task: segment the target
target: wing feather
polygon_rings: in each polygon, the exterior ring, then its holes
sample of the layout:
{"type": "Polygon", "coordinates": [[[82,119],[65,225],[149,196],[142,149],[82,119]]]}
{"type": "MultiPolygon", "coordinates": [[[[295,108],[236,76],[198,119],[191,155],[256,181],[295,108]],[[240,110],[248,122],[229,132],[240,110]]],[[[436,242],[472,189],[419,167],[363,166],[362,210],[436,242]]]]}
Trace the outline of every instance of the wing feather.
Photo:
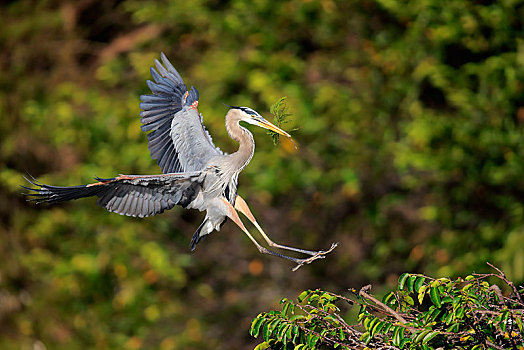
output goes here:
{"type": "Polygon", "coordinates": [[[153,81],[148,80],[147,84],[153,94],[141,96],[141,114],[142,130],[148,132],[149,147],[152,158],[156,160],[163,173],[176,173],[202,170],[210,158],[223,153],[213,143],[210,135],[203,125],[203,118],[196,108],[199,96],[198,91],[193,87],[188,91],[180,75],[162,52],[161,61],[155,60],[155,68],[151,67],[151,74],[153,81]]]}
{"type": "Polygon", "coordinates": [[[200,172],[154,175],[123,175],[110,179],[100,179],[101,181],[90,185],[62,187],[45,185],[34,181],[29,181],[38,188],[25,188],[31,191],[28,195],[34,200],[40,202],[55,203],[92,196],[98,196],[97,204],[112,212],[118,213],[122,215],[144,217],[158,214],[171,208],[175,205],[187,206],[196,196],[201,188],[202,177],[200,172]]]}

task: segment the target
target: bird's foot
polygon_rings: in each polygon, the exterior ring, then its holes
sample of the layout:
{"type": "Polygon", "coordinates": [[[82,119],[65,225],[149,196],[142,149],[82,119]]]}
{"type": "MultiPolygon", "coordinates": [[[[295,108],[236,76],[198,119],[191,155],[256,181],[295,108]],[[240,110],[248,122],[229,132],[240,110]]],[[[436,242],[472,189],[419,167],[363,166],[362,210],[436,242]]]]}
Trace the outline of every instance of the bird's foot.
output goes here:
{"type": "Polygon", "coordinates": [[[292,270],[292,271],[296,271],[301,267],[306,264],[309,264],[318,259],[324,259],[326,255],[332,251],[338,246],[338,241],[337,243],[333,243],[329,249],[325,251],[319,251],[317,252],[312,256],[308,258],[294,260],[298,264],[292,270]]]}
{"type": "Polygon", "coordinates": [[[320,251],[316,254],[322,255],[326,255],[331,252],[337,247],[339,243],[337,242],[333,243],[332,243],[331,247],[328,250],[324,251],[320,251]]]}

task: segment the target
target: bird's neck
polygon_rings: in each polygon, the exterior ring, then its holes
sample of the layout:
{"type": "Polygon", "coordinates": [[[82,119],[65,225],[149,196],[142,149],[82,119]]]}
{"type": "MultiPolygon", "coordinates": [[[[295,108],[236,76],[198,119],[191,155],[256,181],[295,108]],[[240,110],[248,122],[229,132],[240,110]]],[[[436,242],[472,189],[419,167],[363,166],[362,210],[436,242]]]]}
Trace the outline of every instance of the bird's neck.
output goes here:
{"type": "Polygon", "coordinates": [[[230,155],[239,169],[238,172],[239,172],[249,163],[253,156],[255,147],[255,143],[252,135],[250,131],[243,127],[239,125],[239,120],[235,118],[229,118],[229,113],[226,119],[226,128],[228,133],[231,138],[239,143],[239,147],[238,150],[230,155]]]}

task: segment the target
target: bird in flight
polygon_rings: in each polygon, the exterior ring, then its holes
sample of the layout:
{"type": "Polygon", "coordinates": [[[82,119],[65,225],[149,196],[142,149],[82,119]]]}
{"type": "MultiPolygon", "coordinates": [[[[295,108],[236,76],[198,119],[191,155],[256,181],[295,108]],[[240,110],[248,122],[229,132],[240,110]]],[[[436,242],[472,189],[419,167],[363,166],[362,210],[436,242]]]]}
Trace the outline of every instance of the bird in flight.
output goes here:
{"type": "Polygon", "coordinates": [[[188,90],[181,77],[162,52],[161,61],[155,60],[156,69],[151,67],[152,81],[148,80],[147,84],[152,93],[140,97],[142,130],[147,132],[150,154],[156,160],[162,171],[160,175],[122,175],[112,178],[96,178],[97,182],[85,185],[60,187],[43,184],[34,179],[28,180],[35,188],[21,186],[30,191],[27,195],[38,203],[57,203],[87,197],[98,196],[97,204],[111,212],[134,217],[146,217],[155,215],[179,205],[185,208],[206,211],[206,216],[192,237],[190,246],[193,251],[199,241],[214,231],[219,231],[229,217],[248,236],[260,252],[289,260],[297,264],[293,270],[324,257],[336,247],[336,242],[327,251],[313,251],[281,245],[272,241],[260,226],[243,198],[237,194],[238,176],[254,156],[255,144],[252,133],[238,123],[243,122],[261,127],[291,138],[288,133],[272,124],[250,107],[231,106],[225,117],[225,126],[230,137],[239,143],[238,151],[227,155],[216,147],[203,124],[203,116],[197,111],[199,94],[195,87],[188,90]],[[256,228],[270,247],[305,254],[305,258],[296,258],[270,250],[259,244],[240,220],[237,211],[243,214],[256,228]]]}

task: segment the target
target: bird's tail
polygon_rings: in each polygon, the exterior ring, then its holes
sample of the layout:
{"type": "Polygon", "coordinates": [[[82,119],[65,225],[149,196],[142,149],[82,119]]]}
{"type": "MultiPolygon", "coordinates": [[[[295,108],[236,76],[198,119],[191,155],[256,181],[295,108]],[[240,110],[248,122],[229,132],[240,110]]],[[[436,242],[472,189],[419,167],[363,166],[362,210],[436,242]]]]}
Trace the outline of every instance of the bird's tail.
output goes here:
{"type": "Polygon", "coordinates": [[[202,235],[201,236],[201,232],[206,223],[207,223],[208,219],[206,218],[199,226],[193,236],[191,240],[190,245],[191,251],[193,251],[196,249],[196,245],[207,235],[206,233],[202,235]]]}
{"type": "MultiPolygon", "coordinates": [[[[81,198],[94,196],[104,189],[100,186],[92,186],[86,185],[61,187],[57,186],[52,186],[40,183],[35,179],[32,176],[31,179],[26,178],[27,181],[34,186],[34,188],[23,186],[20,187],[31,191],[23,194],[28,197],[28,201],[33,201],[38,204],[43,203],[49,203],[53,204],[81,198]]],[[[96,179],[100,181],[105,179],[96,179]]]]}

